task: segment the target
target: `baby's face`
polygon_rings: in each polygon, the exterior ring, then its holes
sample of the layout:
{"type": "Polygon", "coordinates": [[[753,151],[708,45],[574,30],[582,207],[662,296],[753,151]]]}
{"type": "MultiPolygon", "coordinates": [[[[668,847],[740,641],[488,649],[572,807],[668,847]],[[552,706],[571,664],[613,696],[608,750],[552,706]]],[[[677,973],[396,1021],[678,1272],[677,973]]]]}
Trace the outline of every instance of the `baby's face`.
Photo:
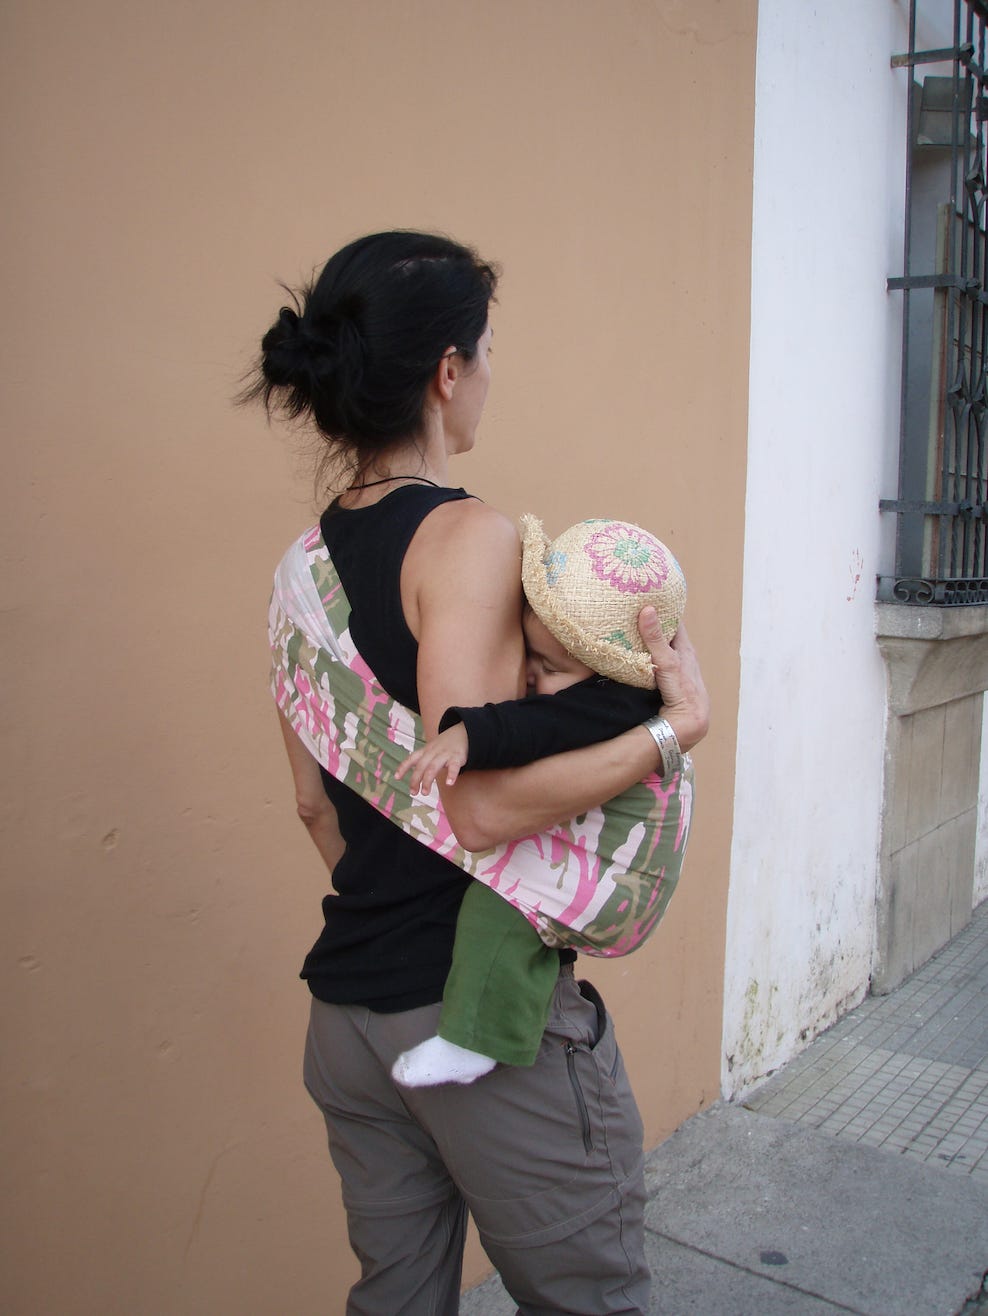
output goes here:
{"type": "Polygon", "coordinates": [[[530,607],[524,608],[523,625],[526,647],[526,673],[529,692],[544,695],[552,694],[580,682],[593,674],[591,669],[567,652],[562,645],[545,626],[530,607]]]}

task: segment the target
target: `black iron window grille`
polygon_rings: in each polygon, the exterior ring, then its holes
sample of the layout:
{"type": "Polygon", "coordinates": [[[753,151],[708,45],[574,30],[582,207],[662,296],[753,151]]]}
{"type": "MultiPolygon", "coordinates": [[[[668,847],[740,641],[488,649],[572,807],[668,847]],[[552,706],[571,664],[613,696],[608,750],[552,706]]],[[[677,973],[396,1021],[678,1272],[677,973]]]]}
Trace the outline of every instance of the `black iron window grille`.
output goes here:
{"type": "Polygon", "coordinates": [[[988,455],[988,228],[986,224],[986,120],[988,116],[988,0],[953,0],[953,45],[942,49],[916,49],[917,0],[910,0],[908,52],[892,57],[892,67],[906,70],[911,80],[907,119],[906,194],[903,275],[888,279],[888,289],[900,291],[904,299],[898,497],[881,500],[880,509],[897,517],[894,576],[879,576],[879,598],[917,604],[959,605],[988,603],[988,580],[986,491],[988,455]]]}

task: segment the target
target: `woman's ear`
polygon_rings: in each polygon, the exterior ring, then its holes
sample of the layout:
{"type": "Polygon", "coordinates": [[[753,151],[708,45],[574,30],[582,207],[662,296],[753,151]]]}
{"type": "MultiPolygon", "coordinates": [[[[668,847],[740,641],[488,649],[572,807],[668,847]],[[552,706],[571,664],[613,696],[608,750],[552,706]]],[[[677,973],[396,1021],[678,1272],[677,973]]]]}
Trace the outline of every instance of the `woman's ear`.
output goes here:
{"type": "Polygon", "coordinates": [[[439,397],[443,400],[448,402],[452,399],[455,385],[460,373],[459,362],[455,347],[450,347],[443,355],[436,369],[434,381],[439,397]]]}

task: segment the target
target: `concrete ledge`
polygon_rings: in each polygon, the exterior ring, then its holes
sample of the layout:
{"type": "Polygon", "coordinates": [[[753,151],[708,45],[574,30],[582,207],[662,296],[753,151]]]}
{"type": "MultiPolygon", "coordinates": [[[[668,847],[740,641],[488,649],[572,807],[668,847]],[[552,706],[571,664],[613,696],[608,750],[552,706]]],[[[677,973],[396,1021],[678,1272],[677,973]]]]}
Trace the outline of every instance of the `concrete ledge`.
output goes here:
{"type": "Polygon", "coordinates": [[[988,631],[972,630],[965,634],[946,634],[947,627],[939,636],[898,636],[879,633],[878,643],[887,667],[889,711],[903,716],[988,690],[988,631]]]}
{"type": "Polygon", "coordinates": [[[931,606],[913,606],[899,603],[879,602],[876,606],[876,633],[879,638],[889,637],[909,639],[949,639],[988,634],[988,605],[950,607],[931,606]]]}

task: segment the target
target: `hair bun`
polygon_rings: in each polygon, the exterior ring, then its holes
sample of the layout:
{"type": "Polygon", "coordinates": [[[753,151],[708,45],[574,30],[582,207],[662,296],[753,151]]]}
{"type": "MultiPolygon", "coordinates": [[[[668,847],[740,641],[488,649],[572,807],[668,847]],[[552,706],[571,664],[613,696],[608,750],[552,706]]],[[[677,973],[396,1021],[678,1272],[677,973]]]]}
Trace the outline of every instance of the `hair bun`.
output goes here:
{"type": "Polygon", "coordinates": [[[280,309],[278,318],[262,339],[262,368],[264,376],[268,383],[277,387],[297,388],[301,377],[307,373],[303,355],[309,345],[301,317],[293,307],[284,306],[280,309]]]}
{"type": "Polygon", "coordinates": [[[295,309],[291,307],[285,306],[280,309],[279,315],[278,324],[286,333],[297,331],[301,323],[300,317],[295,309]]]}
{"type": "Polygon", "coordinates": [[[354,391],[359,389],[364,373],[365,339],[353,315],[331,308],[316,315],[285,305],[262,341],[262,371],[268,385],[288,390],[286,405],[290,415],[298,415],[308,408],[315,409],[317,423],[330,422],[323,412],[327,405],[347,404],[354,391]]]}

